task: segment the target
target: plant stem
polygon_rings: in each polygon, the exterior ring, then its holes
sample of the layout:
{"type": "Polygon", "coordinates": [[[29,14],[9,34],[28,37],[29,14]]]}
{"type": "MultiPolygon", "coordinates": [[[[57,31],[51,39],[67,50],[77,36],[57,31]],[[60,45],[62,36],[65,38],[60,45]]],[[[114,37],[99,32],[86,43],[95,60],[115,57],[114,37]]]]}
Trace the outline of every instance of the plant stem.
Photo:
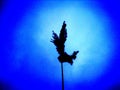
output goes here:
{"type": "Polygon", "coordinates": [[[62,90],[64,90],[64,76],[63,67],[63,63],[61,63],[61,67],[62,75],[62,90]]]}

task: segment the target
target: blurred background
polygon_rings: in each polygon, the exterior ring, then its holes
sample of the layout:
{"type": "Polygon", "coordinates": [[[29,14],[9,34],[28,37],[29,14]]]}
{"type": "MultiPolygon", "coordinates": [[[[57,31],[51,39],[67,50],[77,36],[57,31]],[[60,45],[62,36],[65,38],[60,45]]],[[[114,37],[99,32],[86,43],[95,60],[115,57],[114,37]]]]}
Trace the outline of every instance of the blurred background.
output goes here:
{"type": "Polygon", "coordinates": [[[57,0],[1,0],[0,3],[0,48],[0,90],[61,90],[62,83],[61,79],[61,69],[59,61],[57,60],[58,54],[56,51],[56,48],[50,41],[52,37],[52,30],[59,34],[63,21],[66,21],[67,27],[68,36],[67,40],[65,44],[65,49],[70,55],[75,50],[79,50],[77,57],[72,66],[68,63],[64,63],[64,70],[65,90],[120,90],[120,39],[120,5],[119,7],[120,2],[117,0],[112,1],[104,0],[105,1],[99,0],[63,0],[65,1],[57,0]]]}

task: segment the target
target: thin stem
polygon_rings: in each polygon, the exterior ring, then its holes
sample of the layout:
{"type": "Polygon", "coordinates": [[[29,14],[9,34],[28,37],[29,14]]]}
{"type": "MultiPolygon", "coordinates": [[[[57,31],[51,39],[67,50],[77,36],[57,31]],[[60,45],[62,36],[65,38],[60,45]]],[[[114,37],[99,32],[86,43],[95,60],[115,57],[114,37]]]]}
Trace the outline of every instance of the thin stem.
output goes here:
{"type": "Polygon", "coordinates": [[[63,63],[61,63],[61,67],[62,73],[62,90],[64,90],[64,76],[63,67],[63,63]]]}

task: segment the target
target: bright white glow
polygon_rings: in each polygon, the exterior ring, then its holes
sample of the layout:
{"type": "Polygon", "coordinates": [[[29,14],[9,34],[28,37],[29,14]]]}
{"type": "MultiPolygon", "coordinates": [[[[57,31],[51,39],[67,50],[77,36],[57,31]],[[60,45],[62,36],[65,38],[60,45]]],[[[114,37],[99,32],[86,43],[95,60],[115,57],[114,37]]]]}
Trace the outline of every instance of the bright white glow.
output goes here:
{"type": "MultiPolygon", "coordinates": [[[[43,69],[48,71],[42,71],[45,73],[43,74],[48,74],[49,72],[49,75],[45,75],[45,78],[46,77],[61,81],[61,72],[59,63],[57,59],[58,54],[57,53],[55,49],[55,47],[51,42],[50,44],[50,40],[52,37],[52,30],[53,30],[58,33],[59,33],[60,30],[63,22],[65,20],[67,24],[68,37],[66,43],[66,50],[70,55],[74,50],[78,50],[80,51],[77,58],[74,62],[72,66],[66,63],[65,62],[64,67],[65,81],[69,83],[74,81],[75,83],[80,82],[87,81],[91,81],[97,78],[104,73],[104,72],[107,68],[107,66],[109,63],[109,58],[113,49],[113,45],[111,41],[110,40],[110,35],[107,34],[107,30],[110,29],[109,25],[110,27],[109,19],[105,13],[99,9],[98,8],[98,12],[95,11],[90,8],[85,8],[85,6],[84,5],[72,4],[72,3],[68,5],[66,4],[61,7],[62,6],[56,6],[56,8],[52,8],[48,7],[43,9],[37,10],[37,14],[34,19],[35,19],[33,27],[36,29],[34,30],[32,34],[36,44],[37,45],[40,47],[38,51],[40,50],[45,54],[44,59],[45,58],[44,62],[41,60],[44,58],[39,59],[43,64],[44,63],[41,67],[47,65],[47,67],[43,69]],[[53,70],[51,71],[48,70],[53,70]]],[[[41,73],[38,71],[42,69],[40,69],[40,64],[38,64],[38,61],[31,61],[32,63],[31,67],[32,65],[36,70],[36,72],[41,73]]],[[[32,48],[36,50],[36,47],[32,48]]]]}

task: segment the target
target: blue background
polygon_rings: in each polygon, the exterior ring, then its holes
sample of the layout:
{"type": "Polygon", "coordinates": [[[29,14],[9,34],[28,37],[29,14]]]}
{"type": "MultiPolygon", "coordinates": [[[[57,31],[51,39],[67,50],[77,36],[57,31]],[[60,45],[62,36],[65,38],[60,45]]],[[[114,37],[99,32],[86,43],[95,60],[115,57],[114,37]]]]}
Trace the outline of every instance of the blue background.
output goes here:
{"type": "Polygon", "coordinates": [[[71,52],[75,50],[79,50],[78,58],[74,61],[73,66],[69,65],[68,63],[64,63],[65,88],[65,90],[108,90],[115,87],[120,88],[120,54],[119,56],[120,50],[120,9],[120,5],[119,7],[120,2],[116,0],[112,1],[103,0],[105,1],[95,0],[92,1],[88,0],[83,1],[75,0],[77,1],[72,0],[68,1],[68,0],[63,1],[55,0],[57,1],[51,0],[47,0],[49,1],[43,0],[32,0],[13,0],[9,1],[5,0],[7,1],[3,1],[1,5],[0,18],[1,23],[0,24],[0,82],[1,86],[11,88],[17,90],[61,90],[61,70],[59,61],[57,59],[58,54],[57,53],[54,46],[50,41],[52,34],[52,30],[58,33],[64,20],[66,21],[67,25],[68,37],[66,43],[66,49],[68,53],[73,53],[71,52]]]}

